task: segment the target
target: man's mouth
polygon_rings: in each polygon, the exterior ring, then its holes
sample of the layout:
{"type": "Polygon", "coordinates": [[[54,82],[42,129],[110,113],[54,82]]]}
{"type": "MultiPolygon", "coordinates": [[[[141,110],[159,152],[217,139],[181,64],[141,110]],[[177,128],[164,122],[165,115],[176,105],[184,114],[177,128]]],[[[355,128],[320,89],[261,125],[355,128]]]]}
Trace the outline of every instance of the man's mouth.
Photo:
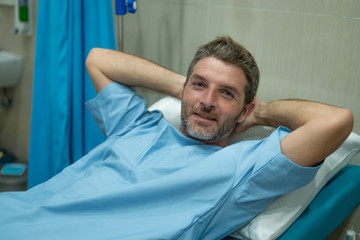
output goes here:
{"type": "Polygon", "coordinates": [[[200,113],[196,113],[196,112],[193,114],[201,118],[202,119],[204,119],[210,121],[217,121],[217,120],[214,116],[200,113]]]}

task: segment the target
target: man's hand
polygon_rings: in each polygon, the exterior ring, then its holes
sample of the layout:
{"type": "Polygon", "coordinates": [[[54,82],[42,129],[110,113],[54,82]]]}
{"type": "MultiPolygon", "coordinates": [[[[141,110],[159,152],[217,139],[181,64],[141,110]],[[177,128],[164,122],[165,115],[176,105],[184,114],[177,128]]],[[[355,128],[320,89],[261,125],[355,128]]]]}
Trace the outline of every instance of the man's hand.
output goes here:
{"type": "Polygon", "coordinates": [[[258,124],[255,117],[255,113],[257,110],[258,112],[261,107],[261,106],[266,104],[266,103],[258,98],[255,97],[253,101],[249,104],[251,104],[254,106],[251,108],[254,108],[252,112],[242,123],[238,123],[236,127],[231,134],[232,135],[240,134],[240,133],[244,132],[250,128],[256,125],[259,125],[259,122],[258,124]]]}

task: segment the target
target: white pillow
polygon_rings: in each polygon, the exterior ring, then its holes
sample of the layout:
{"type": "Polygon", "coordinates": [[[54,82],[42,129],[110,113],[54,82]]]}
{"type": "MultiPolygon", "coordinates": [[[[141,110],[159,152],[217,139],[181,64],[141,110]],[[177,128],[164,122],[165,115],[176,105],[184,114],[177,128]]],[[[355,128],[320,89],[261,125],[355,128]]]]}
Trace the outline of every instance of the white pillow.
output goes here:
{"type": "Polygon", "coordinates": [[[180,124],[181,120],[181,102],[179,99],[168,96],[159,100],[153,104],[148,108],[149,111],[158,110],[162,112],[164,116],[170,124],[172,124],[175,128],[179,129],[180,124]]]}
{"type": "MultiPolygon", "coordinates": [[[[231,234],[232,237],[240,239],[255,239],[259,240],[266,239],[275,239],[282,235],[300,215],[326,183],[356,155],[360,152],[360,136],[352,132],[347,140],[332,154],[326,159],[313,180],[308,185],[289,193],[279,197],[263,212],[256,217],[249,223],[240,229],[231,234]]],[[[168,121],[175,127],[179,129],[180,119],[181,101],[171,97],[166,97],[161,99],[152,105],[148,110],[160,110],[168,121]]],[[[241,134],[237,135],[230,139],[230,144],[243,140],[256,139],[261,139],[270,135],[273,129],[268,127],[261,126],[254,127],[241,134]]]]}

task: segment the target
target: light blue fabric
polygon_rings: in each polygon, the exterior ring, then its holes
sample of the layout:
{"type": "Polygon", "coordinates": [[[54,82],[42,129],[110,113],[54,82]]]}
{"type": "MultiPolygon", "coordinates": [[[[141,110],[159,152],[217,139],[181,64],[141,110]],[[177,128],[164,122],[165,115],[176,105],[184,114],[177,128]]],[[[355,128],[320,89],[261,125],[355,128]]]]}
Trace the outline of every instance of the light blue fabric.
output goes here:
{"type": "Polygon", "coordinates": [[[265,208],[277,196],[307,184],[314,176],[318,168],[304,168],[296,165],[281,154],[279,141],[288,133],[287,129],[279,128],[268,138],[261,141],[249,141],[235,144],[225,148],[207,145],[182,135],[165,120],[160,112],[147,112],[144,100],[126,87],[113,83],[104,88],[96,98],[87,104],[98,124],[107,137],[106,141],[91,151],[85,156],[48,181],[25,192],[9,193],[0,194],[0,227],[1,237],[8,239],[120,239],[124,240],[149,239],[220,239],[246,223],[265,208]]]}
{"type": "Polygon", "coordinates": [[[115,48],[115,42],[111,1],[94,0],[80,1],[59,0],[53,1],[39,0],[38,7],[35,58],[35,67],[33,90],[33,100],[29,157],[29,170],[28,185],[31,187],[47,180],[75,161],[104,140],[103,136],[88,112],[84,107],[84,102],[94,97],[96,94],[85,68],[85,58],[92,47],[115,48]]]}

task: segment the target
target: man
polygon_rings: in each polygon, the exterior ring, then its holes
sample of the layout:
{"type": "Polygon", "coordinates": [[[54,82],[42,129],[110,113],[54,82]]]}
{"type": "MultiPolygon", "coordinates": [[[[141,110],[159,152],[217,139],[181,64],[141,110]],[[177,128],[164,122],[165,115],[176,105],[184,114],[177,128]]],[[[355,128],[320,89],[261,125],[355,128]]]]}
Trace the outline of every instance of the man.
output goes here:
{"type": "Polygon", "coordinates": [[[98,95],[87,104],[107,140],[81,159],[50,180],[24,193],[7,193],[0,197],[0,230],[5,238],[65,239],[220,239],[245,224],[262,211],[278,196],[307,184],[315,175],[321,161],[338,147],[352,131],[352,113],[345,109],[308,101],[286,100],[266,103],[255,97],[259,76],[256,63],[248,51],[228,37],[221,37],[199,48],[191,64],[186,78],[147,60],[115,51],[103,49],[93,49],[89,54],[86,65],[98,95]],[[145,109],[145,101],[127,86],[141,86],[156,90],[182,99],[180,132],[171,126],[158,111],[150,112],[145,109]],[[243,142],[228,146],[228,137],[259,124],[280,127],[264,140],[243,142]]]}

